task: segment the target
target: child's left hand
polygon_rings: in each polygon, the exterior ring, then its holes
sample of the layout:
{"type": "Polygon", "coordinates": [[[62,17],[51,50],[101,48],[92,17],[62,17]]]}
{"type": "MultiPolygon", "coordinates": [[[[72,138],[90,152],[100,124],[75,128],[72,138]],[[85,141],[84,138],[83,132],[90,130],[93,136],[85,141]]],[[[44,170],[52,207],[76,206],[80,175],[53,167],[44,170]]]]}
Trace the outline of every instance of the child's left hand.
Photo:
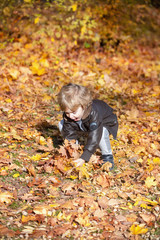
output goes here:
{"type": "Polygon", "coordinates": [[[82,159],[81,158],[74,160],[74,164],[75,162],[76,167],[80,167],[86,162],[82,159]]]}

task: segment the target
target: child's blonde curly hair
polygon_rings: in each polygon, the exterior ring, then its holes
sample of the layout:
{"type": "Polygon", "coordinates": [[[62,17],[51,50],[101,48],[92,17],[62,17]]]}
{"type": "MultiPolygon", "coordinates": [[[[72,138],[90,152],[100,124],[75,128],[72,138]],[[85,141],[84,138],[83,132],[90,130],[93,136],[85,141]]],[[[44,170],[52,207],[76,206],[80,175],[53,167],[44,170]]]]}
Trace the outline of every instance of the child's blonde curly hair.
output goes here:
{"type": "Polygon", "coordinates": [[[90,105],[92,101],[92,95],[89,89],[83,86],[76,84],[70,83],[68,84],[63,86],[60,91],[58,95],[58,102],[60,106],[62,111],[67,111],[65,110],[69,109],[72,111],[76,111],[79,106],[80,106],[84,109],[90,105]]]}

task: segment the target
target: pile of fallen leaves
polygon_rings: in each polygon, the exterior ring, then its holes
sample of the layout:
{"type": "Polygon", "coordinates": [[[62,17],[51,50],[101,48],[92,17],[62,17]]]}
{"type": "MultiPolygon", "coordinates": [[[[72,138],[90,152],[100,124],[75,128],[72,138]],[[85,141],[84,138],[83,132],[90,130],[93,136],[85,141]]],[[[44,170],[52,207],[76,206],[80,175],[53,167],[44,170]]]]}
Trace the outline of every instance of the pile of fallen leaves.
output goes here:
{"type": "MultiPolygon", "coordinates": [[[[45,21],[41,25],[36,21],[27,21],[25,17],[13,29],[14,38],[6,40],[5,33],[1,32],[2,39],[0,57],[0,82],[1,86],[0,93],[0,230],[1,238],[14,239],[111,239],[117,240],[132,239],[140,240],[145,239],[158,240],[160,233],[160,174],[159,99],[160,89],[159,85],[160,67],[159,59],[160,51],[160,45],[146,46],[131,43],[123,46],[123,51],[117,51],[106,52],[101,49],[73,48],[66,50],[66,46],[72,45],[67,36],[59,41],[55,39],[52,30],[54,23],[45,21]],[[113,171],[109,171],[109,165],[101,166],[100,153],[98,149],[89,162],[78,168],[74,165],[74,160],[82,153],[85,142],[82,136],[79,146],[73,142],[63,141],[57,127],[61,118],[61,114],[56,97],[62,85],[71,81],[85,85],[91,89],[97,97],[105,101],[115,109],[119,120],[119,127],[118,138],[115,142],[111,137],[111,142],[115,160],[115,167],[113,171]]],[[[26,15],[28,9],[23,9],[26,15]]],[[[47,19],[48,11],[45,17],[47,19]]]]}

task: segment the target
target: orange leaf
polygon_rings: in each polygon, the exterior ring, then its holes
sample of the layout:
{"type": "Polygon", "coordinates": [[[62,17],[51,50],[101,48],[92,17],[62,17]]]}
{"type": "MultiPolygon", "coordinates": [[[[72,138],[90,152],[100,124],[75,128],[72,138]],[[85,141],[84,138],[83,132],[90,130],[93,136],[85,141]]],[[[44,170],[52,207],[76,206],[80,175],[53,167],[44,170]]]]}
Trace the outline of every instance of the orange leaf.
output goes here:
{"type": "Polygon", "coordinates": [[[98,198],[98,203],[100,207],[104,208],[104,209],[108,207],[108,198],[104,196],[102,197],[99,199],[98,198]]]}
{"type": "Polygon", "coordinates": [[[3,239],[5,235],[6,236],[10,239],[10,238],[15,236],[15,232],[13,230],[9,229],[6,227],[2,225],[0,225],[0,237],[3,237],[3,239]]]}
{"type": "Polygon", "coordinates": [[[28,215],[26,216],[22,215],[22,223],[26,223],[30,221],[35,221],[36,219],[37,218],[33,215],[28,215]]]}
{"type": "Polygon", "coordinates": [[[141,213],[140,215],[145,222],[149,225],[150,223],[155,221],[155,216],[152,214],[147,214],[141,213]]]}
{"type": "Polygon", "coordinates": [[[110,181],[109,177],[104,175],[99,175],[101,176],[98,176],[96,180],[98,181],[96,182],[104,188],[108,188],[110,185],[110,181]]]}
{"type": "Polygon", "coordinates": [[[94,212],[94,216],[99,218],[103,218],[105,214],[105,212],[99,208],[94,212]]]}
{"type": "Polygon", "coordinates": [[[28,169],[29,175],[31,175],[35,177],[36,175],[34,167],[32,164],[30,164],[27,169],[28,169]]]}

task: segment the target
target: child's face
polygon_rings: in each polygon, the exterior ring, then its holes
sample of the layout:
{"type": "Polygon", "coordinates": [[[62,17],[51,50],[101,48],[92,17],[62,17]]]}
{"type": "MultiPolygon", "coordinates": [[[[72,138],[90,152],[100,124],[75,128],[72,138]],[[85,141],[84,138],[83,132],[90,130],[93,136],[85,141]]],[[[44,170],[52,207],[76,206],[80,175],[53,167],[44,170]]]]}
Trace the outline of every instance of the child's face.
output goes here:
{"type": "Polygon", "coordinates": [[[65,109],[67,110],[65,112],[67,116],[68,117],[75,121],[78,121],[82,119],[84,113],[84,109],[80,106],[76,109],[78,110],[73,111],[69,109],[65,109]]]}

